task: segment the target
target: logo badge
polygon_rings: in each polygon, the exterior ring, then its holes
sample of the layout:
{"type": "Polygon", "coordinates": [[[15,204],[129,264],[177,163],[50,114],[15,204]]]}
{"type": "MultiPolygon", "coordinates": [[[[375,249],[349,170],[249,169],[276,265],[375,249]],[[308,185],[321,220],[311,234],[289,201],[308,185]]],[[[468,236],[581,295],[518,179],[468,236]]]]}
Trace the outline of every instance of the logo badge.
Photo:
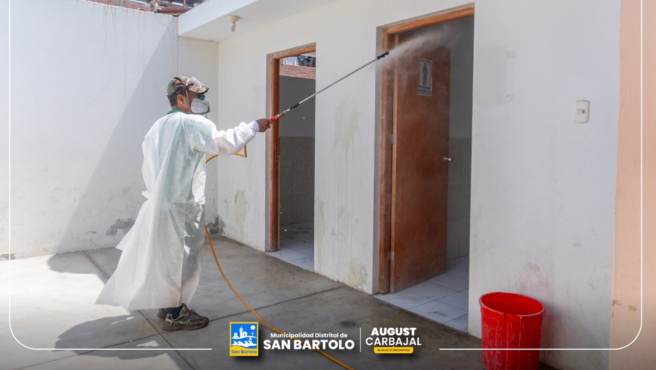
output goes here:
{"type": "Polygon", "coordinates": [[[230,356],[259,356],[259,322],[230,322],[230,356]]]}

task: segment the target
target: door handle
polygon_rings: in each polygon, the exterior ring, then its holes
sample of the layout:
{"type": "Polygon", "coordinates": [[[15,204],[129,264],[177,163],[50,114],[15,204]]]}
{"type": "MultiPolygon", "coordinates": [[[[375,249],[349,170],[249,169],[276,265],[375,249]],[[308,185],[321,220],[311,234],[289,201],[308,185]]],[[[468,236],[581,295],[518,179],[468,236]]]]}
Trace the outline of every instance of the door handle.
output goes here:
{"type": "Polygon", "coordinates": [[[452,162],[452,157],[448,156],[444,156],[443,159],[443,161],[448,162],[452,162]]]}

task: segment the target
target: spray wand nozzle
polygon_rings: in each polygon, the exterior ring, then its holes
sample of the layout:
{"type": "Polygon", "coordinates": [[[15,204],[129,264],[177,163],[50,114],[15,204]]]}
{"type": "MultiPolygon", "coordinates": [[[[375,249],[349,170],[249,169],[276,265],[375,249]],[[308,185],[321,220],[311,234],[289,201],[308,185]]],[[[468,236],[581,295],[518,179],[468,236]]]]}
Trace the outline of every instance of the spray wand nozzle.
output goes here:
{"type": "Polygon", "coordinates": [[[376,61],[390,54],[388,50],[386,52],[379,55],[374,59],[362,66],[353,71],[336,81],[320,90],[289,108],[279,113],[275,116],[269,120],[275,121],[282,117],[290,111],[294,109],[308,100],[346,78],[363,68],[376,61]]]}

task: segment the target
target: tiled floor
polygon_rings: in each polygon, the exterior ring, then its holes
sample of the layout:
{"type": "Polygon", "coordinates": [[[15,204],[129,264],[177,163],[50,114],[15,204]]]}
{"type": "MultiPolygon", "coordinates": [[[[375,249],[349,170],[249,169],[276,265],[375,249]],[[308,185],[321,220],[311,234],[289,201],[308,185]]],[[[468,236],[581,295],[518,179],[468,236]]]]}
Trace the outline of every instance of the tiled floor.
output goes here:
{"type": "Polygon", "coordinates": [[[443,324],[460,331],[467,332],[468,324],[468,296],[469,256],[459,258],[447,261],[447,268],[444,274],[412,287],[393,294],[379,294],[375,297],[420,315],[426,318],[443,324]]]}
{"type": "MultiPolygon", "coordinates": [[[[467,332],[468,324],[468,294],[469,258],[467,256],[447,261],[447,269],[444,274],[402,291],[392,294],[379,294],[375,297],[439,323],[443,324],[460,331],[467,332]]],[[[314,226],[312,222],[280,226],[280,251],[267,253],[284,261],[313,272],[314,252],[314,226]]]]}
{"type": "Polygon", "coordinates": [[[307,222],[298,224],[284,225],[280,225],[280,250],[268,253],[270,255],[292,264],[313,272],[314,260],[314,222],[307,222]]]}

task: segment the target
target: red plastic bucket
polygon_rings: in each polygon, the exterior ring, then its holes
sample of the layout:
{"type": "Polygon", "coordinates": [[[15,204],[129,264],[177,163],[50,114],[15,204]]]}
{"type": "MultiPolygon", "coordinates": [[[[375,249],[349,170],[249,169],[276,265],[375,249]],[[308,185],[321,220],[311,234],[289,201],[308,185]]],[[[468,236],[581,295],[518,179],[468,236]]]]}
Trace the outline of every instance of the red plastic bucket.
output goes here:
{"type": "MultiPolygon", "coordinates": [[[[479,298],[481,308],[482,320],[482,348],[540,348],[541,327],[544,310],[543,305],[535,299],[518,294],[499,292],[485,294],[479,298]]],[[[483,363],[486,370],[533,370],[538,368],[539,358],[539,351],[488,350],[483,352],[483,363]]]]}

